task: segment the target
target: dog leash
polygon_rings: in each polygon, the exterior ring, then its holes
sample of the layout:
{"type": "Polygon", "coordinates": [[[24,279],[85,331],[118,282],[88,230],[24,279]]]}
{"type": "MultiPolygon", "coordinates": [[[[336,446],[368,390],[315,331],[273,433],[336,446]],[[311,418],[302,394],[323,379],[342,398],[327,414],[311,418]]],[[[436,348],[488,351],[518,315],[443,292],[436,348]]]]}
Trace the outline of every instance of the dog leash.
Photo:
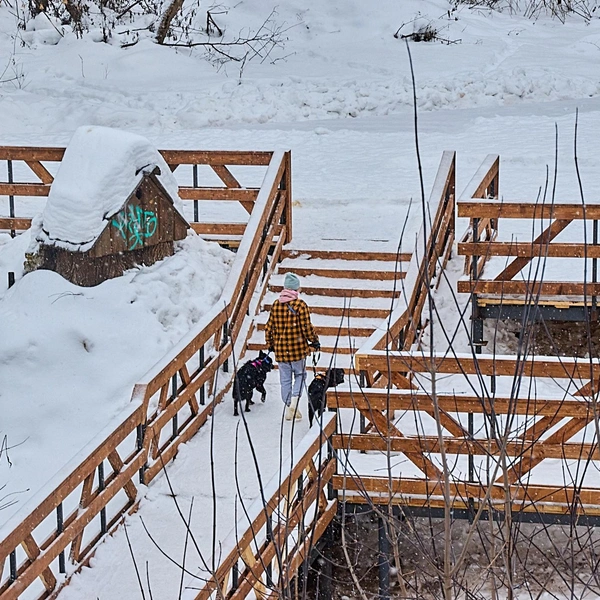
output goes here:
{"type": "Polygon", "coordinates": [[[319,353],[312,353],[312,367],[314,376],[316,377],[317,373],[316,367],[318,362],[320,359],[320,351],[317,352],[319,353]]]}

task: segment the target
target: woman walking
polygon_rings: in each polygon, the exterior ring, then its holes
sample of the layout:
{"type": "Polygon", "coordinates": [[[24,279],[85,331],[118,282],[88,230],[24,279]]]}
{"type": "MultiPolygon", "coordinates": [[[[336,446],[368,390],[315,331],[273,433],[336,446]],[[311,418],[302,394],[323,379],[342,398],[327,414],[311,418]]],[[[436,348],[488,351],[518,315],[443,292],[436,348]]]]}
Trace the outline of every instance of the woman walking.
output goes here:
{"type": "Polygon", "coordinates": [[[306,386],[306,357],[311,353],[311,345],[314,351],[320,350],[319,339],[311,322],[310,311],[306,303],[299,298],[300,280],[294,273],[289,272],[285,275],[284,288],[273,304],[265,330],[265,339],[269,351],[274,351],[279,368],[282,399],[286,406],[285,420],[301,419],[302,415],[299,409],[299,403],[302,393],[306,386]]]}

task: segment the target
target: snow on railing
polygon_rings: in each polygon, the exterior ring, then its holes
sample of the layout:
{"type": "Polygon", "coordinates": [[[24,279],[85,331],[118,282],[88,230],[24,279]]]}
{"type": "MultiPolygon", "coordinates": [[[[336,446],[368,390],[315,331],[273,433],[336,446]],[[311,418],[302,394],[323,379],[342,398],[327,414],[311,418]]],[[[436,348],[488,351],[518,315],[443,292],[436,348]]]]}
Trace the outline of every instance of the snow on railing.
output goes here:
{"type": "Polygon", "coordinates": [[[293,462],[282,472],[276,473],[265,486],[260,497],[244,510],[244,514],[219,548],[224,556],[214,574],[199,570],[197,577],[188,579],[183,600],[205,600],[228,597],[245,598],[251,594],[261,598],[273,593],[277,597],[277,591],[286,589],[300,564],[304,561],[337,512],[337,501],[327,489],[336,470],[336,462],[331,450],[331,439],[335,432],[337,415],[324,412],[320,427],[313,427],[295,448],[293,462]],[[201,580],[207,581],[200,590],[196,589],[201,580]]]}

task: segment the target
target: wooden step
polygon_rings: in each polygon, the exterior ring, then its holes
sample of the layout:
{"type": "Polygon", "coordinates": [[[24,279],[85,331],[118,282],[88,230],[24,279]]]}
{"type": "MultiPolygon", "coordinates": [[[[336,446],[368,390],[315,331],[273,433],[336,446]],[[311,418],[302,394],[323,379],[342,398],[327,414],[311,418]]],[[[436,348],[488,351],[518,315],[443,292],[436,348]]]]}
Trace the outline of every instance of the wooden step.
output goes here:
{"type": "MultiPolygon", "coordinates": [[[[313,305],[309,303],[312,316],[317,314],[337,317],[346,316],[364,318],[370,317],[384,319],[389,315],[389,310],[382,308],[374,308],[350,306],[350,308],[345,308],[342,306],[325,306],[313,305]]],[[[272,303],[268,303],[264,305],[264,310],[268,311],[272,308],[272,303]]]]}
{"type": "MultiPolygon", "coordinates": [[[[350,323],[348,323],[348,318],[344,316],[333,317],[315,313],[311,311],[311,321],[318,335],[326,335],[335,336],[340,335],[349,336],[368,337],[381,325],[382,319],[378,318],[349,318],[350,323]]],[[[268,317],[268,312],[264,311],[257,316],[254,321],[257,330],[264,331],[268,317]]]]}
{"type": "Polygon", "coordinates": [[[365,251],[347,251],[312,249],[296,249],[287,247],[282,250],[282,258],[298,258],[329,259],[355,261],[377,261],[398,262],[406,264],[411,260],[411,253],[402,253],[398,254],[391,252],[365,251]]]}
{"type": "MultiPolygon", "coordinates": [[[[331,336],[319,336],[321,347],[321,352],[327,354],[353,354],[369,338],[365,337],[331,336]]],[[[265,350],[266,346],[264,335],[264,331],[255,331],[248,342],[247,348],[251,351],[256,351],[265,350]]]]}
{"type": "MultiPolygon", "coordinates": [[[[311,295],[307,300],[312,315],[323,315],[337,317],[343,316],[354,318],[360,318],[383,319],[387,318],[392,307],[392,300],[385,298],[360,298],[354,297],[350,299],[343,297],[332,297],[324,295],[311,295]]],[[[267,311],[271,309],[273,301],[277,298],[277,294],[273,292],[267,292],[264,299],[263,309],[267,311]]]]}
{"type": "MultiPolygon", "coordinates": [[[[302,285],[302,293],[306,295],[325,295],[350,298],[352,297],[367,298],[377,297],[378,298],[398,298],[400,295],[400,291],[387,290],[383,289],[363,289],[341,288],[314,287],[302,285]]],[[[269,285],[269,289],[275,292],[279,292],[283,289],[283,285],[269,285]]]]}
{"type": "Polygon", "coordinates": [[[401,265],[396,266],[392,263],[386,262],[364,261],[340,261],[315,259],[311,260],[300,260],[286,259],[279,265],[277,270],[278,274],[293,272],[302,278],[313,275],[327,278],[342,279],[369,280],[385,280],[390,281],[404,279],[406,274],[401,265]]]}

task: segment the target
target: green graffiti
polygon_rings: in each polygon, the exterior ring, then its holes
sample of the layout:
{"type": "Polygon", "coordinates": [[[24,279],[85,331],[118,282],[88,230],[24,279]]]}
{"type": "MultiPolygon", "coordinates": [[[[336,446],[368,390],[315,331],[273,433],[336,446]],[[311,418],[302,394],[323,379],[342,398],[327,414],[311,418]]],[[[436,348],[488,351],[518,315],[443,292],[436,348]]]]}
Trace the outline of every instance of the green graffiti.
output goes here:
{"type": "Polygon", "coordinates": [[[117,229],[124,240],[128,245],[128,250],[134,250],[138,248],[143,247],[145,239],[151,238],[156,232],[157,228],[157,218],[155,212],[148,210],[144,210],[138,206],[129,206],[128,209],[121,210],[112,220],[112,225],[117,229]]]}

